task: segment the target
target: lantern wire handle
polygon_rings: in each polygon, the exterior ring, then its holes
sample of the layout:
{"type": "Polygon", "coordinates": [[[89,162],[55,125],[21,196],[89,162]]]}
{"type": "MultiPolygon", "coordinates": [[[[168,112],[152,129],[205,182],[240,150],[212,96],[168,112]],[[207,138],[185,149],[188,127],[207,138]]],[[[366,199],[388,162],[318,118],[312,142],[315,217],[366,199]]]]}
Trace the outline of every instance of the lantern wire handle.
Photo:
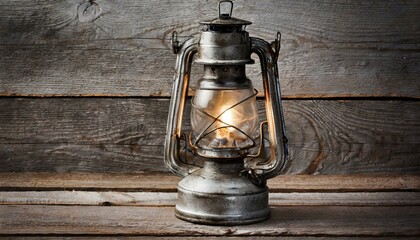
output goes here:
{"type": "Polygon", "coordinates": [[[258,182],[262,180],[277,176],[284,168],[288,159],[288,141],[286,135],[284,117],[281,102],[281,94],[278,70],[277,59],[280,48],[280,41],[281,35],[278,31],[276,40],[271,44],[260,38],[251,37],[252,48],[252,52],[257,54],[260,59],[264,90],[265,101],[270,143],[270,156],[262,161],[248,161],[247,166],[249,176],[258,182]]]}
{"type": "Polygon", "coordinates": [[[229,0],[222,0],[224,1],[220,1],[218,5],[219,18],[222,19],[227,19],[231,18],[233,9],[233,2],[229,0]],[[230,5],[230,9],[229,13],[222,13],[221,10],[221,5],[224,3],[229,3],[230,5]]]}
{"type": "MultiPolygon", "coordinates": [[[[185,176],[200,168],[197,166],[193,166],[184,162],[180,159],[179,151],[181,135],[181,125],[186,96],[188,91],[188,86],[190,79],[191,64],[194,56],[197,52],[197,39],[189,39],[179,46],[177,57],[177,74],[175,77],[172,89],[172,95],[170,103],[170,108],[168,116],[167,127],[165,141],[164,160],[166,164],[172,172],[180,176],[185,176]]],[[[174,33],[173,42],[176,42],[177,33],[174,33]]]]}

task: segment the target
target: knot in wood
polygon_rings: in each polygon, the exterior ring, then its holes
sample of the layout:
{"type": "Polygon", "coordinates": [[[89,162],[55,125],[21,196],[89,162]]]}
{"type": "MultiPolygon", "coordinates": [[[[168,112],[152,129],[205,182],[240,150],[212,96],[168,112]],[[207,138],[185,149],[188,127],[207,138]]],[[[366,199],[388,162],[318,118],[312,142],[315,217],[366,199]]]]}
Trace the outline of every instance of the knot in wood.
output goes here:
{"type": "Polygon", "coordinates": [[[90,22],[95,20],[101,15],[102,11],[102,10],[100,7],[97,3],[92,1],[87,1],[89,2],[85,2],[80,5],[79,6],[77,12],[78,10],[78,18],[80,22],[90,22]]]}

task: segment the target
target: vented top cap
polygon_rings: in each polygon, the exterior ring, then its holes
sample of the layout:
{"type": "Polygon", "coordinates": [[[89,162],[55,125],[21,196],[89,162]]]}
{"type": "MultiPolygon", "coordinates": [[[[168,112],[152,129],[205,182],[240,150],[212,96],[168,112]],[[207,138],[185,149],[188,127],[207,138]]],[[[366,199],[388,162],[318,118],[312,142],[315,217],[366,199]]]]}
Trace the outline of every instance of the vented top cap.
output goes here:
{"type": "Polygon", "coordinates": [[[231,30],[231,31],[238,30],[236,31],[244,30],[246,26],[252,24],[252,22],[232,17],[233,3],[234,2],[225,0],[219,2],[219,17],[211,20],[208,20],[200,22],[201,25],[205,26],[203,30],[206,31],[211,30],[209,31],[231,30]],[[229,4],[229,11],[225,13],[222,13],[221,9],[222,8],[220,7],[225,4],[229,4]]]}

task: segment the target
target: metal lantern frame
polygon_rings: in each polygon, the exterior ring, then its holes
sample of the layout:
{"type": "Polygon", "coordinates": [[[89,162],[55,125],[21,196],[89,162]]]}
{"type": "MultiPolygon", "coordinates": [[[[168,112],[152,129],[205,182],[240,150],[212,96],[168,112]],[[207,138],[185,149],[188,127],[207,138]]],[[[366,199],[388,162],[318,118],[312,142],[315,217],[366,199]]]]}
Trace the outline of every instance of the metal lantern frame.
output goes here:
{"type": "MultiPolygon", "coordinates": [[[[182,219],[199,223],[224,225],[243,224],[261,221],[269,217],[267,179],[277,176],[285,166],[288,156],[288,151],[282,105],[277,61],[280,48],[281,35],[279,31],[275,40],[271,43],[259,38],[249,36],[244,27],[252,23],[232,17],[233,2],[229,1],[220,1],[219,6],[219,18],[208,21],[201,22],[201,35],[199,39],[191,38],[180,44],[177,39],[177,33],[173,32],[171,41],[173,48],[173,52],[177,54],[176,75],[174,80],[168,118],[164,157],[166,164],[173,173],[185,178],[178,187],[178,193],[177,216],[182,219]],[[250,57],[251,53],[255,53],[260,61],[262,76],[269,142],[269,154],[267,159],[261,158],[260,154],[263,150],[263,122],[260,127],[260,145],[258,154],[244,156],[238,160],[238,156],[221,155],[215,157],[219,159],[223,157],[230,161],[220,161],[210,158],[205,158],[205,166],[201,167],[189,164],[181,159],[180,149],[181,141],[185,140],[186,133],[182,133],[182,119],[187,98],[193,59],[197,54],[197,62],[207,66],[244,66],[254,62],[250,57]],[[201,192],[197,184],[206,186],[214,184],[220,189],[201,192]],[[221,4],[230,3],[230,13],[221,13],[221,4]],[[208,178],[207,182],[200,182],[204,175],[208,178]],[[221,206],[207,207],[208,203],[221,206]],[[257,209],[247,205],[261,206],[257,209]],[[230,189],[242,188],[235,192],[230,189]]],[[[197,142],[193,142],[189,136],[188,144],[195,150],[197,142]]],[[[217,122],[220,116],[213,116],[217,122]]]]}

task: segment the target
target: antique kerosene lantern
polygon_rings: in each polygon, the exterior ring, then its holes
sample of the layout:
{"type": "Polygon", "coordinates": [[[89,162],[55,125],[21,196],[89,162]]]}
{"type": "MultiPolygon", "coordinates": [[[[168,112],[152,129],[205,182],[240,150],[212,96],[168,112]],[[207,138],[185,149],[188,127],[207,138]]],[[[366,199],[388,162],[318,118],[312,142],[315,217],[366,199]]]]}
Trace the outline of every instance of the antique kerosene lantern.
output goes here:
{"type": "Polygon", "coordinates": [[[261,39],[250,37],[244,28],[252,22],[232,18],[233,1],[220,1],[219,6],[219,17],[212,20],[201,22],[201,30],[199,39],[192,38],[182,44],[178,44],[176,31],[171,38],[174,51],[177,55],[177,72],[173,85],[165,143],[165,162],[169,169],[176,174],[185,177],[178,183],[178,200],[175,213],[178,218],[196,223],[222,225],[246,224],[266,220],[270,215],[266,179],[274,177],[280,173],[287,159],[287,142],[281,104],[281,98],[277,64],[277,59],[280,47],[280,32],[272,44],[261,39]],[[255,63],[251,58],[251,53],[257,54],[260,59],[267,121],[259,122],[256,99],[257,92],[245,74],[245,65],[255,63]],[[191,102],[191,133],[182,132],[182,118],[188,93],[191,65],[196,54],[195,62],[204,65],[204,76],[199,80],[195,95],[191,102]],[[221,5],[227,5],[230,11],[222,14],[221,5]],[[198,159],[203,162],[202,167],[191,163],[198,159]]]}

